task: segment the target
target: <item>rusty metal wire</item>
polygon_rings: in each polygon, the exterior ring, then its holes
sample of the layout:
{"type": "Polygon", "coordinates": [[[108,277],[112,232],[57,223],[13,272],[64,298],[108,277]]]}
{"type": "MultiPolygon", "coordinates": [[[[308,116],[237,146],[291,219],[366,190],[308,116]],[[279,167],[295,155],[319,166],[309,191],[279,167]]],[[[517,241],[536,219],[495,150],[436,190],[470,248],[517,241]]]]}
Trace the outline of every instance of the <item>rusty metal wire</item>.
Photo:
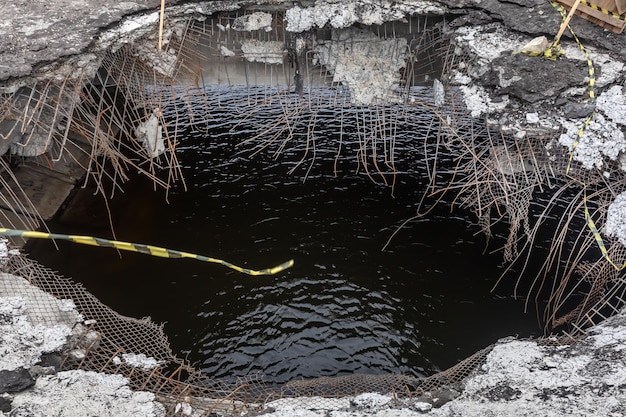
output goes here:
{"type": "Polygon", "coordinates": [[[212,378],[193,368],[185,361],[174,356],[161,326],[154,323],[148,318],[138,319],[122,316],[101,303],[81,285],[61,276],[23,255],[13,255],[3,270],[14,276],[12,280],[3,275],[0,287],[4,296],[27,296],[34,300],[30,313],[38,316],[40,324],[56,324],[58,309],[46,308],[50,303],[37,302],[37,294],[44,294],[28,288],[34,286],[60,300],[72,300],[83,319],[84,330],[63,353],[62,370],[79,369],[90,371],[119,374],[129,378],[131,388],[153,392],[166,407],[169,415],[175,415],[176,404],[187,403],[203,416],[215,412],[238,415],[244,410],[261,410],[267,402],[279,399],[303,397],[316,397],[318,402],[368,392],[391,394],[399,398],[413,398],[438,389],[459,383],[469,375],[483,362],[491,347],[482,350],[447,370],[426,378],[390,374],[384,375],[353,375],[333,378],[325,377],[308,380],[291,381],[283,385],[269,384],[264,381],[262,375],[251,375],[234,382],[226,382],[212,378]],[[142,354],[158,363],[153,369],[145,369],[130,365],[120,360],[123,354],[142,354]]]}
{"type": "MultiPolygon", "coordinates": [[[[277,155],[294,148],[302,150],[303,157],[294,168],[303,167],[306,174],[320,148],[315,136],[327,109],[355,121],[352,130],[339,129],[339,140],[334,144],[338,159],[346,156],[341,152],[344,134],[361,143],[356,156],[358,167],[371,174],[372,179],[393,183],[395,171],[395,141],[399,126],[412,126],[425,134],[416,137],[417,146],[424,147],[424,175],[429,181],[424,197],[473,210],[484,233],[491,237],[493,227],[505,222],[508,230],[501,247],[505,262],[523,271],[530,264],[536,246],[547,239],[551,243],[532,282],[517,282],[519,289],[529,299],[548,294],[547,309],[541,313],[549,330],[566,326],[569,341],[624,306],[625,275],[599,257],[594,238],[584,224],[581,184],[586,184],[595,222],[602,225],[611,200],[626,189],[626,178],[618,168],[609,185],[601,172],[587,170],[575,164],[566,178],[565,171],[570,155],[542,132],[515,139],[470,117],[446,77],[453,71],[466,72],[474,64],[472,55],[450,42],[439,22],[416,18],[370,27],[370,35],[382,40],[405,38],[407,58],[389,102],[355,106],[347,84],[335,78],[329,60],[324,60],[314,45],[339,39],[332,28],[319,28],[297,35],[286,31],[282,11],[271,11],[271,30],[227,31],[252,9],[173,21],[172,34],[162,55],[147,54],[138,41],[105,54],[95,80],[81,73],[45,83],[37,82],[0,98],[0,133],[5,137],[18,132],[17,154],[36,142],[43,156],[52,162],[69,157],[80,161],[80,153],[87,154],[87,181],[94,181],[100,191],[109,195],[127,179],[128,169],[138,169],[164,188],[182,179],[175,151],[178,135],[186,128],[200,129],[208,124],[222,124],[226,133],[246,128],[249,134],[243,144],[254,152],[267,152],[277,155]],[[136,137],[134,129],[154,115],[165,129],[166,153],[160,158],[151,158],[136,137]],[[255,42],[274,42],[280,52],[271,58],[249,55],[246,48],[255,42]],[[446,87],[445,105],[437,106],[432,97],[432,78],[441,79],[446,87]],[[532,205],[539,194],[551,195],[542,206],[532,205]],[[420,84],[429,88],[419,96],[414,88],[420,84]]],[[[290,382],[281,387],[269,386],[256,374],[235,383],[212,380],[173,355],[161,327],[146,319],[138,320],[124,317],[105,307],[82,287],[23,257],[14,257],[7,270],[60,299],[72,299],[99,337],[98,346],[78,340],[74,347],[85,355],[66,356],[64,367],[118,373],[128,376],[135,388],[152,391],[167,405],[171,416],[177,403],[186,402],[208,414],[212,412],[234,413],[261,407],[269,400],[297,396],[335,397],[373,391],[411,397],[463,380],[483,361],[489,347],[441,374],[422,379],[397,375],[353,376],[290,382]],[[160,365],[149,371],[131,367],[114,359],[123,352],[142,353],[158,360],[160,365]]],[[[626,260],[626,250],[619,242],[605,239],[610,256],[621,264],[626,260]]],[[[426,205],[420,205],[418,216],[427,215],[426,205]]],[[[4,194],[7,206],[18,203],[4,194]]]]}

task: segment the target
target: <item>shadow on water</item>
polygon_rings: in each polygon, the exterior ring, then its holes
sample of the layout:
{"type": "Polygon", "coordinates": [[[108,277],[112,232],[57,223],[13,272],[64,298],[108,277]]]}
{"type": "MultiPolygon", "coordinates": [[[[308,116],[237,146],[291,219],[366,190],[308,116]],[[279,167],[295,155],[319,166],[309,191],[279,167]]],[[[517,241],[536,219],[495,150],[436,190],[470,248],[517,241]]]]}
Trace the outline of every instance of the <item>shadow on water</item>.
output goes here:
{"type": "MultiPolygon", "coordinates": [[[[177,149],[189,191],[171,190],[167,204],[162,193],[153,192],[145,179],[134,179],[126,193],[114,198],[113,218],[118,240],[152,244],[217,257],[257,270],[295,258],[294,268],[272,277],[249,277],[217,265],[188,260],[171,260],[59,242],[57,252],[50,241],[31,242],[28,250],[33,258],[80,282],[99,299],[124,315],[147,316],[164,323],[174,351],[215,377],[230,379],[260,371],[269,382],[284,382],[292,379],[360,373],[398,373],[428,375],[450,366],[501,337],[518,334],[525,336],[541,334],[533,307],[525,314],[523,301],[511,298],[512,289],[504,285],[490,292],[500,273],[501,254],[485,254],[485,240],[466,212],[451,213],[443,205],[427,217],[412,222],[402,229],[383,252],[386,241],[403,221],[414,215],[423,192],[421,180],[410,168],[399,173],[392,197],[391,187],[373,183],[367,175],[354,173],[354,166],[334,174],[326,168],[315,169],[305,182],[300,175],[286,175],[286,165],[262,154],[252,159],[228,140],[194,136],[184,140],[177,149]]],[[[107,217],[101,203],[90,203],[90,191],[83,191],[68,207],[64,215],[49,224],[51,230],[61,233],[86,234],[109,237],[107,217]]],[[[295,160],[288,152],[281,157],[287,161],[295,160]]],[[[410,149],[403,155],[412,159],[410,149]]]]}

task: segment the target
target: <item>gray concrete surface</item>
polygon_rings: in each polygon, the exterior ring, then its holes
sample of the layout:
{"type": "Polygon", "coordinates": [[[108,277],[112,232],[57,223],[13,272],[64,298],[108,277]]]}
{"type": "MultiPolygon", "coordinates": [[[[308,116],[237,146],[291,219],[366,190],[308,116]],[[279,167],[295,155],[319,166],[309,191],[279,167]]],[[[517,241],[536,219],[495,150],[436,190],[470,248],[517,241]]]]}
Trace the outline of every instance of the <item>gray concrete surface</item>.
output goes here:
{"type": "MultiPolygon", "coordinates": [[[[2,12],[0,26],[0,81],[13,77],[20,77],[30,75],[34,69],[46,63],[53,62],[62,58],[84,52],[100,32],[110,26],[119,22],[123,16],[160,7],[160,0],[137,0],[129,1],[107,0],[90,1],[76,0],[1,0],[0,5],[2,12]]],[[[168,0],[168,4],[175,3],[175,0],[168,0]]]]}

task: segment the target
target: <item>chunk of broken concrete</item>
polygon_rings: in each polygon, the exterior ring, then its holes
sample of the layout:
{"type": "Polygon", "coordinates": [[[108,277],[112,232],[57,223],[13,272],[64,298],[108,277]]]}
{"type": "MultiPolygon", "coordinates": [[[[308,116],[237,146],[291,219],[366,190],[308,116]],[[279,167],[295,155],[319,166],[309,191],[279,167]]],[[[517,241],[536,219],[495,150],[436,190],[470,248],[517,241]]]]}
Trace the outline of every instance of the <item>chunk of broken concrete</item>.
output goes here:
{"type": "Polygon", "coordinates": [[[526,54],[540,54],[547,50],[550,44],[548,40],[545,36],[541,36],[533,39],[522,47],[519,52],[526,54]]]}
{"type": "Polygon", "coordinates": [[[22,391],[34,385],[34,381],[27,369],[21,368],[12,371],[6,370],[0,370],[0,394],[5,393],[13,393],[22,391]]]}

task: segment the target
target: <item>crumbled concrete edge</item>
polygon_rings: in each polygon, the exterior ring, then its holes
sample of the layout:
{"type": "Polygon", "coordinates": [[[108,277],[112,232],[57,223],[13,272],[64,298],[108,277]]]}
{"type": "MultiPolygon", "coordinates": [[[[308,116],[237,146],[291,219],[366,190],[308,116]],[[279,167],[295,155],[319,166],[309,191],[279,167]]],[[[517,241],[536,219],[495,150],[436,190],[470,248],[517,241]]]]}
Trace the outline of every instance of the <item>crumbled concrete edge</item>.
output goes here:
{"type": "MultiPolygon", "coordinates": [[[[624,351],[624,313],[590,330],[592,336],[575,345],[558,347],[541,346],[533,341],[505,341],[497,344],[482,368],[466,381],[464,391],[458,398],[443,405],[419,401],[406,403],[381,394],[364,394],[351,399],[330,400],[313,398],[277,401],[267,404],[268,416],[409,416],[427,413],[445,416],[502,415],[620,415],[624,413],[625,364],[624,351]]],[[[453,28],[451,35],[459,47],[459,55],[470,53],[472,69],[451,75],[451,84],[464,91],[467,108],[474,117],[482,117],[518,138],[538,129],[559,138],[560,146],[571,148],[577,133],[589,112],[577,112],[576,108],[584,108],[586,86],[583,82],[558,91],[547,89],[538,98],[519,91],[519,83],[524,80],[515,70],[499,61],[532,40],[532,34],[505,28],[508,23],[496,20],[481,11],[473,10],[486,20],[474,25],[453,28]],[[555,95],[564,103],[556,106],[555,95]],[[574,111],[564,110],[571,103],[574,111]]],[[[623,56],[586,45],[600,73],[596,85],[599,89],[597,118],[590,125],[575,154],[575,159],[586,167],[604,169],[607,160],[623,160],[625,115],[624,74],[623,56]]],[[[380,2],[368,9],[359,7],[359,2],[318,1],[311,7],[295,6],[287,9],[288,30],[299,32],[326,25],[338,30],[349,28],[353,23],[376,24],[404,18],[408,13],[445,13],[445,4],[453,1],[380,2]]],[[[94,74],[100,64],[99,52],[116,48],[153,33],[156,13],[128,17],[118,26],[103,34],[90,51],[41,67],[36,74],[2,86],[0,92],[10,92],[34,81],[43,81],[53,73],[61,79],[72,74],[76,68],[91,69],[77,74],[86,78],[94,74]]],[[[24,298],[9,297],[1,319],[30,324],[28,329],[13,335],[23,349],[21,356],[25,366],[34,366],[43,353],[62,349],[72,327],[62,323],[38,324],[28,321],[24,312],[24,298]]],[[[131,397],[116,376],[107,389],[99,390],[100,376],[60,373],[38,378],[30,397],[13,396],[24,399],[24,407],[57,383],[65,387],[58,395],[69,394],[76,385],[91,385],[91,392],[125,392],[121,398],[131,397]]],[[[210,14],[215,11],[233,10],[248,2],[207,2],[180,6],[180,14],[210,14]]],[[[172,58],[147,46],[139,51],[160,73],[169,74],[172,69],[172,58]]],[[[563,41],[567,59],[584,63],[585,59],[573,42],[563,41]]],[[[264,17],[260,15],[255,19],[240,22],[242,28],[263,27],[264,17]]],[[[139,415],[138,408],[130,411],[116,411],[121,415],[139,415]]],[[[80,402],[74,407],[84,413],[84,398],[78,397],[80,402]]],[[[24,414],[13,413],[10,415],[36,415],[34,409],[25,409],[24,414]]],[[[173,25],[163,41],[182,27],[173,25]]],[[[614,212],[621,213],[621,201],[615,201],[614,212]]],[[[616,224],[623,224],[623,214],[616,214],[616,224]]],[[[145,126],[148,132],[159,132],[152,126],[145,126]]],[[[157,146],[147,141],[149,152],[157,146]]],[[[68,303],[58,311],[68,313],[68,303]]],[[[93,414],[107,415],[102,409],[93,414]]],[[[136,358],[121,358],[134,363],[136,358]]],[[[106,401],[120,401],[119,396],[106,401]]]]}
{"type": "Polygon", "coordinates": [[[605,227],[606,234],[609,236],[616,237],[622,245],[626,246],[626,191],[617,195],[614,200],[609,206],[607,213],[607,217],[605,227]]]}
{"type": "MultiPolygon", "coordinates": [[[[84,325],[83,317],[77,312],[72,300],[59,300],[28,283],[24,278],[0,272],[0,404],[0,416],[23,417],[40,417],[59,416],[76,417],[90,415],[118,417],[127,416],[161,417],[165,415],[165,407],[156,401],[153,393],[130,390],[128,379],[122,376],[76,370],[58,372],[57,366],[61,354],[85,355],[80,343],[96,343],[97,337],[93,337],[84,325]],[[23,374],[24,369],[28,371],[26,383],[16,390],[10,388],[17,375],[23,374]]],[[[120,360],[130,365],[149,370],[158,364],[155,360],[144,355],[124,354],[120,360]]],[[[15,254],[7,249],[6,240],[0,238],[0,254],[3,260],[15,254]]]]}
{"type": "Polygon", "coordinates": [[[133,391],[129,388],[127,379],[119,375],[113,375],[77,370],[60,372],[56,374],[42,376],[37,379],[33,388],[15,395],[12,402],[12,409],[9,415],[14,416],[44,417],[55,416],[79,417],[86,416],[135,416],[156,417],[165,415],[165,409],[160,403],[156,402],[154,394],[143,391],[133,391]]]}
{"type": "Polygon", "coordinates": [[[304,417],[363,417],[367,416],[386,417],[414,417],[426,415],[436,417],[533,416],[623,416],[626,412],[626,310],[622,310],[619,314],[590,329],[586,338],[571,345],[551,345],[530,340],[503,339],[496,344],[482,365],[463,382],[460,394],[448,401],[434,401],[422,398],[410,399],[396,399],[392,395],[364,394],[350,398],[335,399],[315,398],[283,399],[268,403],[264,416],[273,417],[299,416],[304,417]]]}
{"type": "MultiPolygon", "coordinates": [[[[351,397],[335,399],[315,397],[276,400],[266,403],[261,414],[270,417],[412,417],[425,415],[440,416],[518,416],[555,415],[585,416],[594,415],[617,416],[626,413],[626,310],[588,330],[588,336],[575,344],[550,346],[530,340],[505,339],[497,343],[480,368],[476,370],[459,386],[441,389],[439,395],[400,400],[389,394],[366,393],[351,397]]],[[[11,403],[10,415],[0,411],[0,416],[82,416],[87,415],[110,416],[130,415],[137,416],[164,416],[165,410],[152,393],[132,391],[125,377],[77,370],[60,372],[39,365],[43,355],[65,351],[82,319],[69,300],[58,300],[27,283],[25,279],[3,273],[0,277],[0,370],[30,369],[35,385],[20,392],[0,395],[11,403]],[[45,317],[37,311],[46,311],[45,317]]],[[[158,364],[144,355],[123,355],[118,360],[148,370],[158,364]]],[[[184,403],[178,410],[185,415],[196,415],[198,411],[184,403]]]]}
{"type": "MultiPolygon", "coordinates": [[[[561,64],[536,57],[528,57],[528,66],[536,65],[536,73],[520,73],[512,62],[502,58],[521,49],[532,38],[509,30],[501,24],[491,23],[470,27],[459,27],[452,35],[456,43],[475,60],[471,70],[451,74],[450,81],[463,91],[466,106],[473,117],[482,117],[512,136],[523,137],[530,132],[542,131],[548,135],[558,138],[559,143],[571,151],[580,130],[593,108],[584,106],[591,101],[586,97],[588,84],[586,59],[574,41],[562,41],[566,55],[561,64]],[[570,85],[550,88],[550,79],[557,80],[562,76],[561,71],[571,71],[569,65],[573,60],[584,64],[578,70],[580,81],[570,85]],[[571,109],[584,108],[577,114],[571,109]],[[535,89],[543,90],[535,93],[535,89]]],[[[626,127],[626,95],[620,84],[624,82],[624,62],[592,47],[587,47],[598,75],[594,89],[599,92],[596,102],[596,112],[574,152],[574,159],[588,169],[602,169],[620,157],[626,149],[624,134],[626,127]]]]}
{"type": "Polygon", "coordinates": [[[408,44],[405,38],[389,39],[382,39],[370,31],[353,27],[343,29],[333,29],[331,39],[327,41],[318,41],[315,50],[314,64],[320,64],[333,74],[333,83],[342,83],[350,89],[351,102],[356,105],[371,105],[379,103],[388,103],[396,101],[394,94],[400,83],[400,70],[406,66],[409,52],[408,44]]]}
{"type": "Polygon", "coordinates": [[[307,7],[295,6],[287,8],[285,18],[287,22],[287,30],[291,32],[303,32],[315,28],[321,28],[328,25],[333,28],[346,28],[358,23],[366,25],[382,24],[386,22],[404,19],[407,14],[442,14],[446,10],[445,6],[435,1],[427,1],[423,0],[417,1],[399,2],[384,0],[366,4],[360,1],[316,1],[314,5],[307,7]]]}
{"type": "MultiPolygon", "coordinates": [[[[554,14],[549,4],[541,5],[533,1],[526,6],[495,2],[490,6],[486,3],[485,10],[484,21],[471,26],[453,21],[450,35],[456,46],[455,54],[461,63],[449,76],[449,83],[462,91],[466,107],[473,117],[486,119],[487,123],[511,138],[539,137],[550,138],[544,151],[549,158],[572,154],[572,159],[585,169],[601,173],[609,184],[612,178],[621,177],[626,169],[626,41],[623,35],[604,33],[596,26],[579,18],[572,22],[576,33],[585,35],[582,41],[588,54],[571,38],[562,38],[563,57],[553,60],[519,54],[547,27],[556,31],[559,18],[551,26],[541,25],[534,27],[533,19],[538,21],[554,14]],[[493,17],[502,12],[500,8],[516,8],[519,19],[518,24],[493,17]],[[588,57],[592,62],[595,75],[594,85],[595,101],[590,97],[590,70],[588,66],[588,57]],[[622,45],[617,48],[607,47],[601,39],[609,39],[622,45]]],[[[606,224],[598,224],[600,232],[616,237],[620,243],[626,246],[626,228],[619,226],[626,222],[622,201],[616,198],[610,209],[606,224]]]]}
{"type": "MultiPolygon", "coordinates": [[[[494,346],[483,364],[459,385],[441,388],[437,393],[402,400],[390,394],[368,393],[337,399],[314,397],[284,399],[268,402],[259,413],[269,417],[375,417],[458,416],[588,416],[592,415],[621,416],[626,412],[626,309],[587,331],[588,337],[571,345],[552,345],[531,340],[503,339],[494,346]]],[[[23,278],[4,273],[0,277],[0,387],[4,386],[1,372],[16,372],[27,369],[35,384],[26,384],[19,392],[0,393],[0,400],[10,404],[9,415],[0,410],[0,415],[39,417],[54,415],[74,417],[87,415],[110,416],[165,416],[165,410],[152,393],[130,390],[127,379],[121,376],[76,370],[59,372],[55,367],[41,363],[44,356],[64,354],[77,355],[82,346],[76,343],[77,337],[89,344],[97,343],[97,335],[89,337],[83,317],[78,314],[71,300],[59,300],[31,285],[23,278]]],[[[126,353],[112,360],[143,369],[153,369],[159,362],[144,355],[126,353]]],[[[203,411],[181,402],[176,408],[183,415],[200,415],[203,411]]],[[[0,252],[5,258],[12,255],[3,239],[0,243],[0,252]]]]}
{"type": "MultiPolygon", "coordinates": [[[[535,70],[535,74],[520,71],[519,64],[502,59],[520,50],[537,35],[558,30],[559,15],[550,5],[535,1],[525,4],[444,0],[398,2],[386,0],[367,4],[353,0],[345,2],[322,0],[293,3],[267,0],[263,2],[285,10],[286,30],[300,34],[316,28],[328,27],[333,30],[333,40],[314,46],[318,61],[329,69],[335,81],[348,85],[354,104],[366,105],[398,101],[394,93],[408,53],[407,45],[399,40],[379,39],[369,31],[370,40],[356,33],[353,25],[374,25],[403,20],[410,14],[447,15],[452,20],[447,29],[460,61],[460,68],[448,76],[447,83],[462,90],[468,111],[473,117],[484,118],[510,136],[523,137],[530,132],[540,131],[555,138],[554,144],[567,152],[572,148],[585,119],[592,111],[587,106],[585,75],[586,58],[576,43],[563,38],[565,56],[552,67],[548,66],[545,59],[537,58],[523,70],[535,70]],[[347,36],[356,41],[348,52],[330,54],[333,42],[343,40],[347,36]],[[579,80],[555,86],[563,74],[579,73],[579,80]],[[573,60],[584,65],[572,72],[573,60]]],[[[162,39],[164,50],[157,50],[156,29],[160,13],[155,10],[122,18],[119,23],[100,33],[88,49],[57,62],[48,63],[31,75],[0,85],[0,92],[16,91],[19,87],[50,78],[51,74],[60,79],[73,76],[91,79],[99,67],[105,51],[110,53],[132,43],[135,53],[162,75],[172,75],[176,67],[176,55],[166,50],[172,34],[181,36],[190,17],[203,19],[215,12],[235,10],[253,3],[241,0],[201,2],[171,6],[166,9],[168,20],[162,39]]],[[[574,159],[589,169],[604,169],[611,160],[621,159],[626,150],[624,135],[626,106],[622,85],[624,81],[624,54],[610,35],[605,38],[594,37],[593,29],[600,30],[589,24],[593,28],[583,26],[583,40],[596,67],[598,96],[596,118],[574,151],[574,159]]],[[[280,65],[288,51],[276,42],[249,40],[243,44],[244,56],[248,61],[280,65]]],[[[235,19],[230,29],[237,31],[267,30],[271,28],[271,13],[252,11],[235,19]]],[[[159,155],[161,146],[149,142],[154,128],[149,120],[138,131],[149,155],[159,155]]],[[[220,52],[226,57],[234,53],[223,46],[220,52]]],[[[576,18],[576,30],[583,20],[576,18]]],[[[24,152],[23,146],[13,150],[24,152]]]]}

